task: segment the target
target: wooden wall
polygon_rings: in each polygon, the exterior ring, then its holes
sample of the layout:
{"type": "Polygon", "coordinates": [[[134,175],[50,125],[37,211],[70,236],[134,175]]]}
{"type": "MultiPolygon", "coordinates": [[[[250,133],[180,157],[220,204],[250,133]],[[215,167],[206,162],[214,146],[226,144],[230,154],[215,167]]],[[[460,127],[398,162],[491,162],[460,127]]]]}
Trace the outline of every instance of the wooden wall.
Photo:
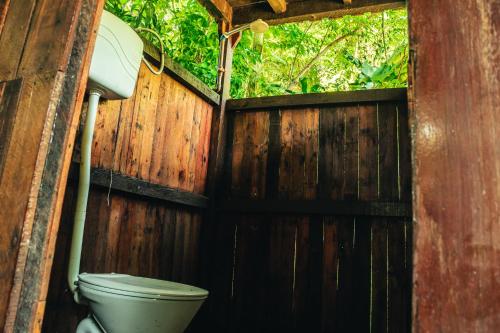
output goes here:
{"type": "Polygon", "coordinates": [[[39,330],[45,304],[53,253],[72,148],[88,72],[87,61],[92,52],[96,23],[104,4],[104,0],[2,0],[0,4],[0,99],[0,331],[30,332],[39,330]]]}
{"type": "Polygon", "coordinates": [[[412,110],[414,129],[414,214],[416,221],[415,239],[414,300],[414,332],[497,332],[500,326],[500,127],[500,49],[499,45],[500,25],[500,0],[484,1],[471,0],[455,1],[445,0],[439,1],[409,1],[410,30],[412,55],[412,110]]]}
{"type": "MultiPolygon", "coordinates": [[[[230,111],[224,192],[219,200],[219,215],[215,243],[210,302],[210,327],[221,332],[410,332],[411,258],[411,214],[408,207],[411,200],[410,177],[410,147],[406,100],[334,104],[335,97],[328,106],[292,108],[288,107],[270,108],[263,106],[240,112],[236,110],[230,111]],[[388,209],[383,213],[370,213],[360,207],[378,204],[407,207],[400,211],[388,209]],[[253,209],[243,209],[251,203],[253,209]],[[332,207],[340,207],[339,213],[332,207]]],[[[293,104],[293,98],[289,97],[289,104],[293,104]]]]}
{"type": "MultiPolygon", "coordinates": [[[[213,106],[166,73],[156,77],[142,64],[134,96],[124,101],[102,101],[99,108],[93,142],[92,155],[92,166],[106,172],[127,176],[163,186],[199,194],[205,194],[212,112],[213,106]]],[[[108,198],[108,188],[93,186],[90,193],[82,256],[82,272],[117,272],[200,285],[200,236],[202,224],[202,210],[111,190],[108,198]]],[[[66,276],[77,183],[74,178],[68,188],[57,246],[55,262],[57,266],[52,273],[49,298],[44,324],[44,332],[69,332],[74,330],[79,319],[86,314],[86,309],[75,305],[67,287],[66,276]]]]}

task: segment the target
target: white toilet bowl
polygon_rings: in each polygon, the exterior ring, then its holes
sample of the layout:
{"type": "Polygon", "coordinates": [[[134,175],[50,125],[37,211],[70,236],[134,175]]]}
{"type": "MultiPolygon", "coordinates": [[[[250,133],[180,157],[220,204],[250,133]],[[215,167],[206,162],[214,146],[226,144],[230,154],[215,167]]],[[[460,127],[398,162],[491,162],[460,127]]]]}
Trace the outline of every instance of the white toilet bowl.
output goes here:
{"type": "MultiPolygon", "coordinates": [[[[100,332],[115,333],[134,333],[138,332],[159,333],[180,333],[184,331],[208,295],[208,291],[203,289],[183,284],[122,274],[88,274],[84,273],[79,275],[78,288],[78,293],[89,305],[92,316],[101,328],[100,332]]],[[[84,332],[93,332],[93,330],[81,331],[84,332]]]]}

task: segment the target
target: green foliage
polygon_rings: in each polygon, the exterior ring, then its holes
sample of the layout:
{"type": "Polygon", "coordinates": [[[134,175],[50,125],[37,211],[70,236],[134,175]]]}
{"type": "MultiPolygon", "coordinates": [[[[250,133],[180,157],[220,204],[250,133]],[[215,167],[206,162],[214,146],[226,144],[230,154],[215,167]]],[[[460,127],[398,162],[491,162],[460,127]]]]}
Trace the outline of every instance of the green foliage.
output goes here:
{"type": "MultiPolygon", "coordinates": [[[[294,23],[271,27],[265,34],[263,44],[256,43],[253,34],[249,30],[244,32],[234,54],[231,87],[231,94],[233,98],[290,94],[329,91],[342,91],[360,89],[404,87],[407,81],[408,38],[407,33],[407,10],[391,10],[382,13],[348,16],[336,20],[326,19],[319,21],[294,23]],[[349,35],[337,43],[335,41],[345,35],[349,35]]],[[[217,24],[196,0],[108,0],[106,4],[107,9],[134,27],[146,27],[158,31],[163,38],[167,54],[211,87],[215,86],[218,51],[218,41],[217,24]]]]}
{"type": "MultiPolygon", "coordinates": [[[[216,22],[196,0],[107,0],[105,9],[116,15],[134,27],[145,27],[155,30],[162,36],[166,54],[191,72],[201,80],[210,86],[215,86],[218,51],[218,32],[216,22]]],[[[157,39],[147,33],[140,33],[158,46],[157,39]]]]}

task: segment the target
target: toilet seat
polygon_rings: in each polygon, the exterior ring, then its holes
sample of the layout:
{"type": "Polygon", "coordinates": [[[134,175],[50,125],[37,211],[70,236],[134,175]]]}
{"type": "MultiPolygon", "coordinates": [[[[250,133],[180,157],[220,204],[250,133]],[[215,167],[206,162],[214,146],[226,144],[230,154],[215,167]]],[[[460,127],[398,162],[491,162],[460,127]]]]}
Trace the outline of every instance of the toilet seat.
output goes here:
{"type": "Polygon", "coordinates": [[[79,275],[79,279],[78,286],[85,287],[104,292],[126,296],[146,298],[172,300],[194,300],[205,299],[208,295],[208,291],[203,289],[179,283],[155,279],[140,277],[124,274],[92,274],[84,273],[79,275]]]}

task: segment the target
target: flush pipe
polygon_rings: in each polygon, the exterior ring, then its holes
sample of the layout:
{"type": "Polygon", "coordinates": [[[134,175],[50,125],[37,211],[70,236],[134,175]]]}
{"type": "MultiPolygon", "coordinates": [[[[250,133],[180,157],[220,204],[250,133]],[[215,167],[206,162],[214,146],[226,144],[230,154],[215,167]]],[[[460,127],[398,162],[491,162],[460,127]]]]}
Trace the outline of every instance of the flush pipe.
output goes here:
{"type": "Polygon", "coordinates": [[[102,92],[95,89],[91,89],[89,95],[88,109],[83,133],[81,143],[81,155],[79,181],[78,191],[71,246],[68,274],[68,281],[69,287],[74,296],[76,302],[81,304],[77,291],[77,285],[80,266],[83,237],[87,207],[88,196],[90,183],[90,172],[91,150],[94,128],[98,107],[98,103],[102,92]]]}

